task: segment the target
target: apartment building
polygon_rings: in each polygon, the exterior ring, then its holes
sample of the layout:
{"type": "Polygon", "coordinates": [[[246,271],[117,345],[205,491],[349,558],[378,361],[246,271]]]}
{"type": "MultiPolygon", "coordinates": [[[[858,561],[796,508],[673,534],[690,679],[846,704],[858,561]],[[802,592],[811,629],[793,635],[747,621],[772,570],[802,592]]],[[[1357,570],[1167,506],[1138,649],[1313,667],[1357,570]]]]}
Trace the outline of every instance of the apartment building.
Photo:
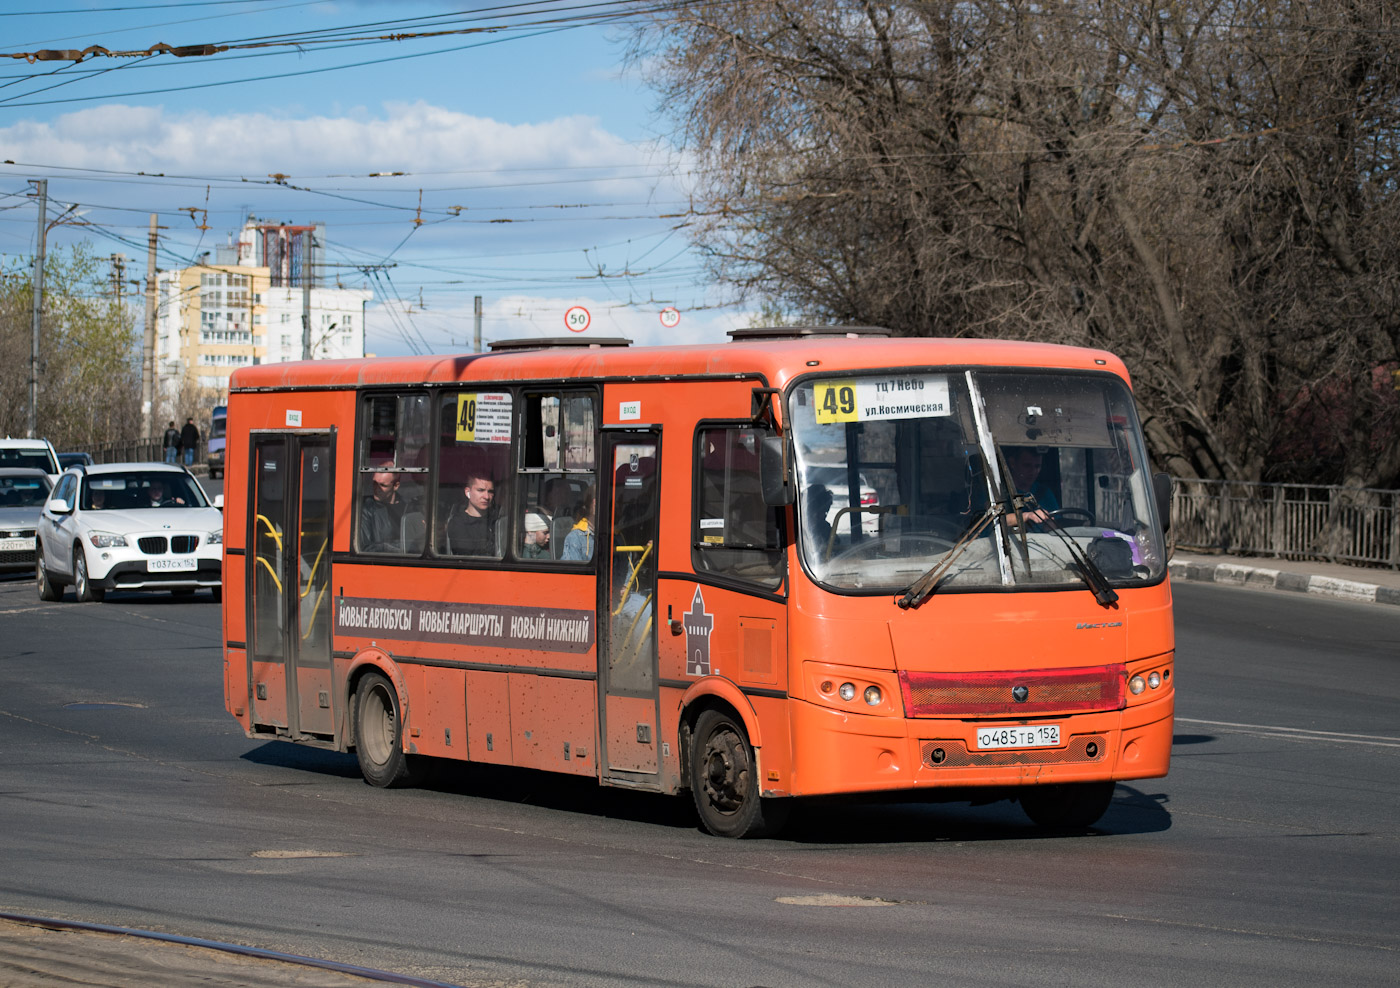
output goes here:
{"type": "Polygon", "coordinates": [[[190,267],[159,272],[156,353],[158,396],[157,419],[168,419],[186,414],[189,404],[214,405],[227,398],[229,376],[238,366],[303,360],[303,316],[310,316],[310,359],[329,359],[364,356],[364,313],[373,295],[368,289],[344,287],[328,276],[320,260],[325,228],[263,221],[251,216],[238,235],[237,242],[215,250],[190,267]]]}

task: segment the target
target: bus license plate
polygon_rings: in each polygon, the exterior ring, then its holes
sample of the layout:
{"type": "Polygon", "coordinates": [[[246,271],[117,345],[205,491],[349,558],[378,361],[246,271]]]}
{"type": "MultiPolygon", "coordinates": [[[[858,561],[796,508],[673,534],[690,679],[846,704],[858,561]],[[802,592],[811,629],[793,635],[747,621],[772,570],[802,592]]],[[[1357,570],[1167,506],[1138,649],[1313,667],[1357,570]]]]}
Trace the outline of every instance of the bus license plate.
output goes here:
{"type": "Polygon", "coordinates": [[[147,560],[148,572],[169,571],[193,571],[198,569],[198,560],[193,557],[170,557],[168,558],[156,558],[147,560]]]}
{"type": "Polygon", "coordinates": [[[1060,745],[1060,725],[1035,725],[1026,726],[983,728],[977,730],[977,748],[982,749],[1011,749],[1056,746],[1060,745]]]}

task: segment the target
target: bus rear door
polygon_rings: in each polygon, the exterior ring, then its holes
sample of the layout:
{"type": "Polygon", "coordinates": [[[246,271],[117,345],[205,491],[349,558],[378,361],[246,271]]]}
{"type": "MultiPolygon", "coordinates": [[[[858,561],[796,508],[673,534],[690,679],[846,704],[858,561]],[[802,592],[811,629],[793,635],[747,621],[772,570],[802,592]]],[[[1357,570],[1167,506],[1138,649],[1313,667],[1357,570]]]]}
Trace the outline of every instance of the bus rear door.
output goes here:
{"type": "Polygon", "coordinates": [[[333,493],[332,437],[327,433],[254,434],[251,528],[248,537],[251,559],[247,588],[253,724],[275,728],[278,735],[294,738],[310,735],[333,738],[336,724],[331,679],[331,643],[330,546],[333,493]]]}

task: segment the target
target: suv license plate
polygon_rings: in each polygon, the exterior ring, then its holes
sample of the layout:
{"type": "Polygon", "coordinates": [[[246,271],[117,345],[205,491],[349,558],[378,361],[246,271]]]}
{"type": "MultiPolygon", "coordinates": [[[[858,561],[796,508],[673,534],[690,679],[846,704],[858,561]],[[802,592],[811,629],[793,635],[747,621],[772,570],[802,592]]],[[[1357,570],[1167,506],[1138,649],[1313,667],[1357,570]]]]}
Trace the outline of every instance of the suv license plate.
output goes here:
{"type": "Polygon", "coordinates": [[[193,571],[198,569],[198,560],[194,557],[168,557],[164,558],[147,559],[148,572],[181,571],[193,571]]]}
{"type": "Polygon", "coordinates": [[[1059,746],[1061,733],[1059,724],[1026,726],[983,728],[977,730],[977,748],[982,749],[1008,749],[1059,746]]]}

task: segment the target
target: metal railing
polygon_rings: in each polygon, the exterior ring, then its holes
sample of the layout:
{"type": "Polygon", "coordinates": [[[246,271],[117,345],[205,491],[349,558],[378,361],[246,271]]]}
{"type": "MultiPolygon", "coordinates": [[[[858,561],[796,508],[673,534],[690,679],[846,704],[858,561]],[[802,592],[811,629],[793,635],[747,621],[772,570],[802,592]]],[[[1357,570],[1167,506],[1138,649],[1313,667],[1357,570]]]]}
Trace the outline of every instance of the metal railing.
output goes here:
{"type": "MultiPolygon", "coordinates": [[[[143,439],[122,440],[85,444],[72,447],[74,451],[89,452],[96,463],[142,462],[160,461],[165,457],[161,437],[143,439]]],[[[207,441],[201,438],[196,452],[195,463],[203,463],[207,456],[207,441]]]]}
{"type": "Polygon", "coordinates": [[[1178,547],[1216,550],[1239,554],[1372,565],[1400,569],[1400,491],[1316,485],[1255,483],[1174,478],[1171,536],[1178,547]]]}

